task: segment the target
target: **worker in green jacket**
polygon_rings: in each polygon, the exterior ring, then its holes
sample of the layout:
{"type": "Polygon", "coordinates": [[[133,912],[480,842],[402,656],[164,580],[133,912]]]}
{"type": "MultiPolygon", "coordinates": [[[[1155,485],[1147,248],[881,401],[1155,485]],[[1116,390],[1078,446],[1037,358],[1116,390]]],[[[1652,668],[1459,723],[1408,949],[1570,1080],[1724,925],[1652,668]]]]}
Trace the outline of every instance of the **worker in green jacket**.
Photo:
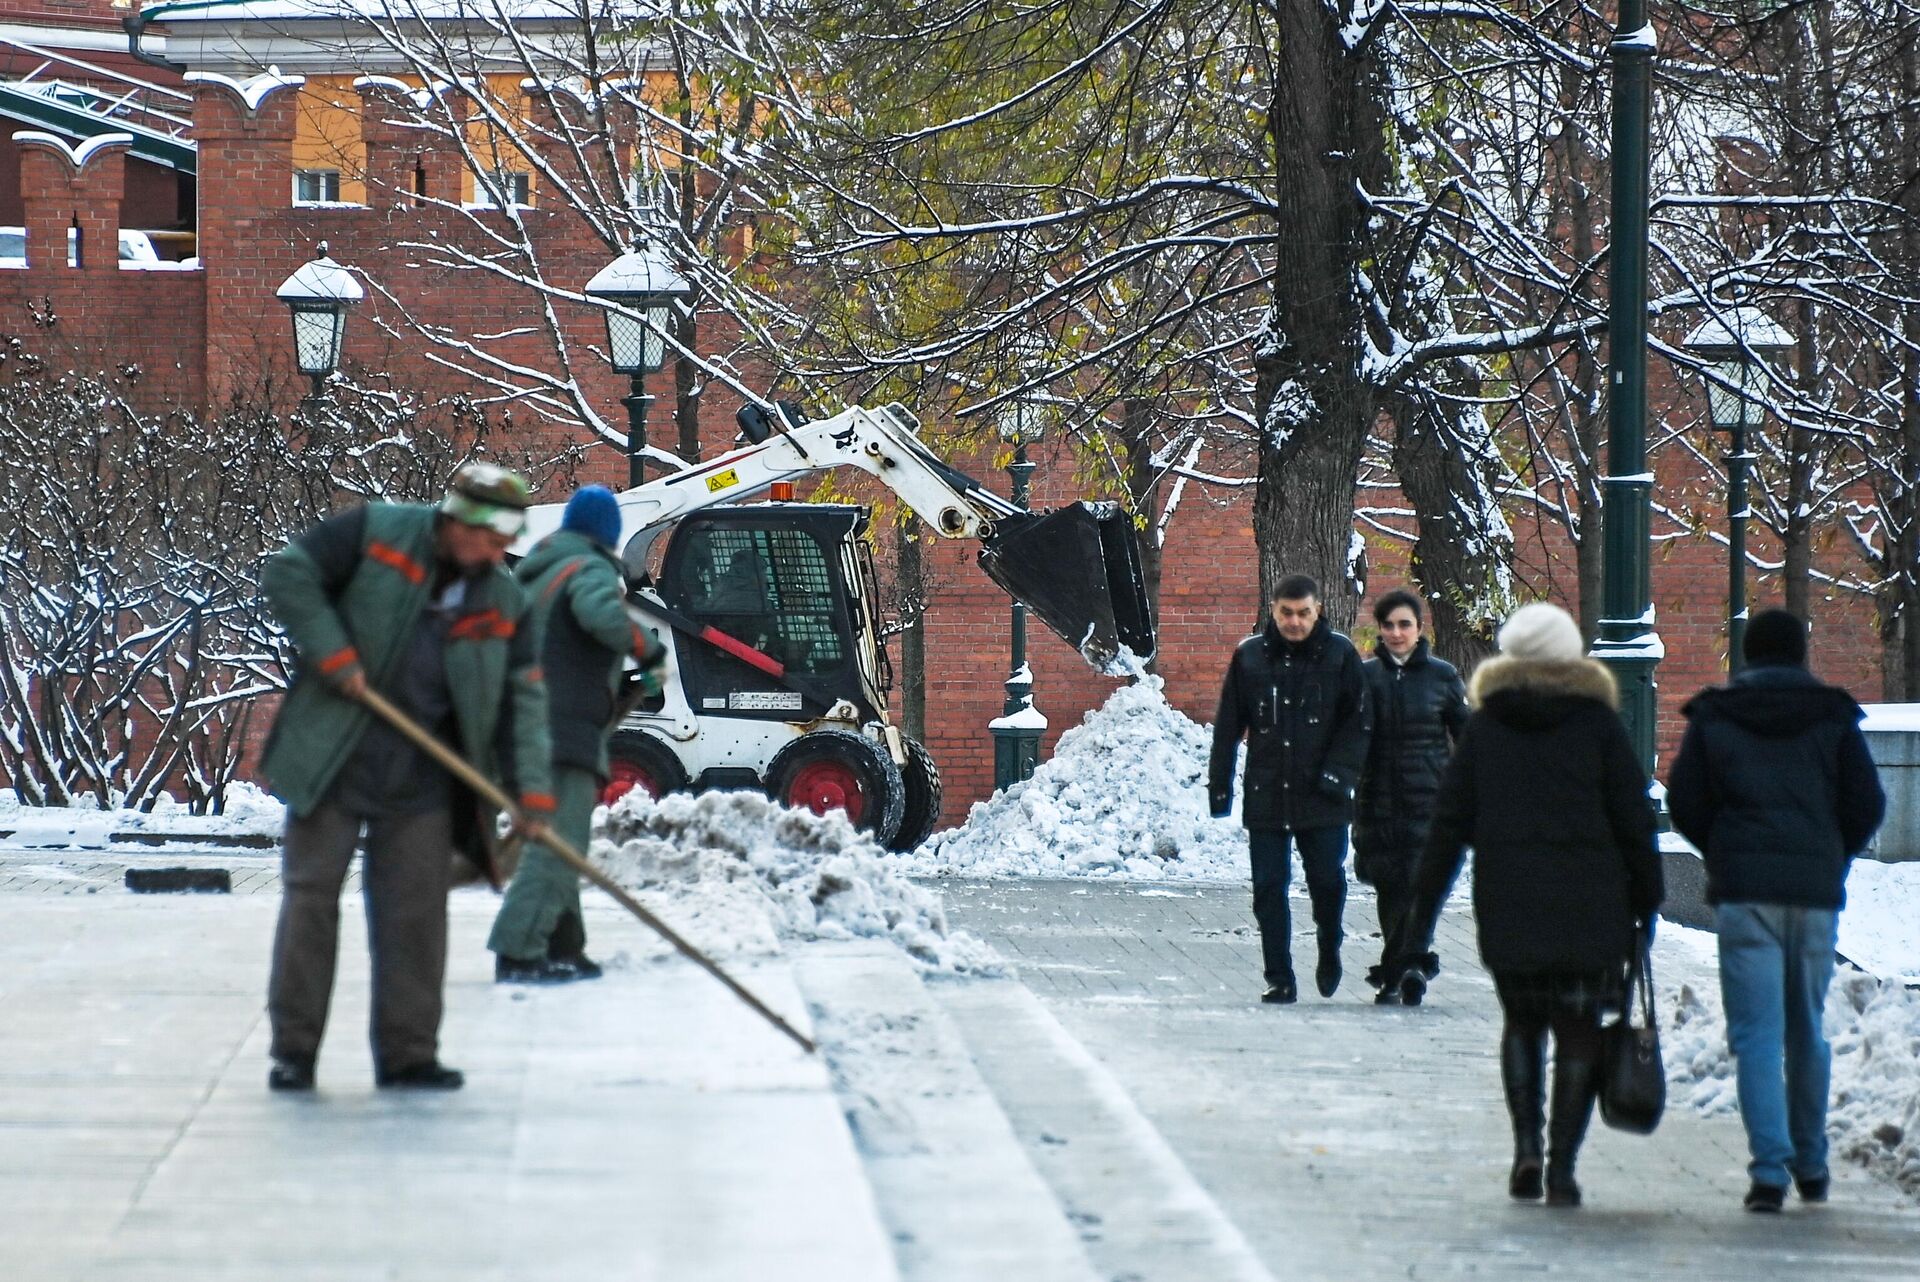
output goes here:
{"type": "Polygon", "coordinates": [[[476,802],[441,765],[371,713],[360,699],[376,690],[492,778],[512,777],[528,817],[553,813],[545,695],[533,637],[521,625],[526,596],[502,559],[523,524],[529,489],[524,478],[490,463],[463,466],[439,506],[368,503],[322,520],[264,563],[260,582],[268,604],[298,650],[298,670],[266,747],[263,773],[288,808],[282,867],[283,892],[269,985],[273,1090],[310,1091],[333,986],[341,889],[356,846],[365,833],[363,877],[373,978],[370,1031],[377,1085],[389,1088],[458,1089],[464,1078],[437,1057],[447,942],[446,898],[457,822],[474,817],[476,802]]]}
{"type": "MultiPolygon", "coordinates": [[[[564,510],[561,528],[534,548],[517,570],[530,599],[528,622],[540,639],[540,658],[546,681],[557,809],[552,825],[557,835],[581,852],[588,848],[592,816],[610,771],[607,748],[627,656],[638,661],[640,680],[656,693],[665,651],[656,638],[632,621],[626,608],[624,576],[613,551],[623,528],[615,495],[594,484],[577,491],[564,510]]],[[[578,874],[544,846],[532,845],[518,866],[490,935],[489,948],[496,953],[496,980],[508,983],[561,983],[598,977],[601,969],[586,956],[578,874]]]]}

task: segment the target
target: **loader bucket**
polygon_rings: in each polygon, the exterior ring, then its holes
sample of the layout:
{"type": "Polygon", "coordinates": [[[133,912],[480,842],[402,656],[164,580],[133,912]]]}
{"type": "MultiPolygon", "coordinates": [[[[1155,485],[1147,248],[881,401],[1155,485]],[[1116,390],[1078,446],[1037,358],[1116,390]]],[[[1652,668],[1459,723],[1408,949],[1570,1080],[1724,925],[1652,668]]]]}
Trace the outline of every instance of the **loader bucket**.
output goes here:
{"type": "Polygon", "coordinates": [[[1154,654],[1155,634],[1132,518],[1115,503],[1080,502],[1049,512],[998,516],[978,558],[987,575],[1081,653],[1091,666],[1115,676],[1131,670],[1120,656],[1124,648],[1143,662],[1154,654]]]}

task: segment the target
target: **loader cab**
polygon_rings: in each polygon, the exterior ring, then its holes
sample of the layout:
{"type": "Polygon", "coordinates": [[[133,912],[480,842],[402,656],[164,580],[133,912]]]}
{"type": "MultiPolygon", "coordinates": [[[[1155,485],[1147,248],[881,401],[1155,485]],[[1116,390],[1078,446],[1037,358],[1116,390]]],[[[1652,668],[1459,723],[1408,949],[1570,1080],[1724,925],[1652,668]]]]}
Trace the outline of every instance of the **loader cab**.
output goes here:
{"type": "Polygon", "coordinates": [[[852,705],[859,723],[881,719],[891,678],[875,626],[876,578],[863,534],[868,524],[867,510],[855,505],[769,503],[707,509],[684,518],[673,532],[661,566],[658,585],[666,603],[699,624],[714,627],[779,661],[794,680],[786,683],[721,650],[704,645],[682,648],[681,677],[688,706],[698,715],[781,721],[821,718],[840,700],[852,705]]]}

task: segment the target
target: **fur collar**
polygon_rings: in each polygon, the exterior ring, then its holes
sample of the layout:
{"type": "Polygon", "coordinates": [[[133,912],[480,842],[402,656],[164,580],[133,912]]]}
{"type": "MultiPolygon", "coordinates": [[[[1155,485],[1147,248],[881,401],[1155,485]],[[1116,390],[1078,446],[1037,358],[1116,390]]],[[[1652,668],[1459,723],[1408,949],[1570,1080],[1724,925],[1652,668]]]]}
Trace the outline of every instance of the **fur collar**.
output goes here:
{"type": "Polygon", "coordinates": [[[1496,656],[1485,661],[1475,670],[1470,685],[1470,703],[1475,708],[1481,708],[1489,697],[1506,692],[1535,696],[1566,696],[1594,700],[1613,710],[1618,710],[1618,690],[1611,671],[1599,662],[1588,658],[1566,661],[1544,661],[1522,660],[1507,656],[1496,656]]]}

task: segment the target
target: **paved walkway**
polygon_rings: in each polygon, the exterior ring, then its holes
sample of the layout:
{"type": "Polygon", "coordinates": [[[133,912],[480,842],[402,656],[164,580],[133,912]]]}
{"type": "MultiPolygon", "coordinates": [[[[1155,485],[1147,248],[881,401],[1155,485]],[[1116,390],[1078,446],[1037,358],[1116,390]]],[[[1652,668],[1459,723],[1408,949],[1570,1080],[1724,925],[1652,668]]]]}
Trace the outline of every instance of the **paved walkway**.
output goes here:
{"type": "MultiPolygon", "coordinates": [[[[1439,944],[1446,969],[1424,1008],[1374,1008],[1359,983],[1288,1009],[1258,1006],[1257,945],[1243,888],[1056,882],[942,883],[954,921],[989,938],[1020,968],[1017,980],[922,979],[889,949],[819,946],[732,967],[824,1045],[822,1058],[803,1058],[704,975],[673,959],[602,896],[587,900],[596,951],[616,960],[601,983],[531,992],[494,986],[482,940],[497,900],[482,890],[457,891],[445,1056],[470,1073],[466,1092],[437,1097],[375,1092],[366,1061],[364,931],[348,900],[340,985],[317,1098],[274,1097],[265,1091],[264,965],[276,901],[272,861],[257,855],[0,853],[0,1282],[399,1281],[408,1282],[757,1282],[766,1277],[862,1282],[1281,1282],[1391,1278],[1920,1278],[1920,1209],[1886,1185],[1839,1167],[1833,1204],[1765,1219],[1740,1211],[1745,1148],[1737,1121],[1675,1111],[1651,1140],[1595,1129],[1582,1164],[1588,1206],[1575,1213],[1512,1205],[1503,1194],[1508,1141],[1494,1055],[1498,1013],[1463,916],[1448,916],[1439,944]],[[235,869],[233,896],[132,896],[119,886],[126,865],[206,861],[235,869]]],[[[1365,970],[1370,903],[1350,907],[1349,974],[1365,970]]]]}
{"type": "MultiPolygon", "coordinates": [[[[1650,1139],[1609,1131],[1596,1120],[1581,1162],[1587,1205],[1576,1213],[1510,1203],[1503,1188],[1511,1147],[1497,1071],[1498,1011],[1490,981],[1475,963],[1470,917],[1449,912],[1437,941],[1444,968],[1426,1006],[1378,1009],[1356,977],[1371,960],[1371,902],[1349,905],[1348,982],[1331,1002],[1309,994],[1296,1007],[1258,1007],[1259,957],[1244,889],[1001,882],[945,885],[951,919],[989,938],[1020,965],[1022,978],[1068,1031],[1109,1070],[1278,1279],[1490,1278],[1547,1276],[1613,1282],[1633,1277],[1729,1280],[1920,1277],[1920,1207],[1857,1170],[1837,1166],[1832,1204],[1764,1218],[1743,1212],[1745,1140],[1736,1118],[1705,1119],[1677,1107],[1650,1139]]],[[[1296,903],[1296,964],[1311,967],[1311,926],[1296,903]]]]}

